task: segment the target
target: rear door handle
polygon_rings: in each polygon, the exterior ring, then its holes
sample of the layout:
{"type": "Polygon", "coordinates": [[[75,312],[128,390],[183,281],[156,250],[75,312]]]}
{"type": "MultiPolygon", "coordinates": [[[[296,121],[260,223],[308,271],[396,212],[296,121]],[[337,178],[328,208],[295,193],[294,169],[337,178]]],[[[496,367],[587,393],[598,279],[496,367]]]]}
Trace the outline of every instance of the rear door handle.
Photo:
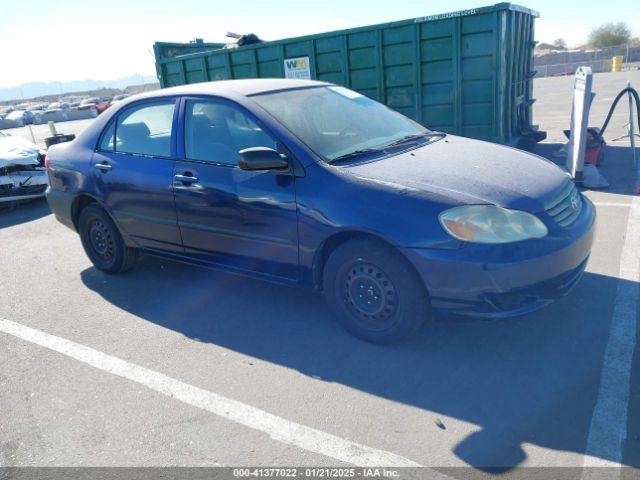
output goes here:
{"type": "Polygon", "coordinates": [[[103,171],[108,171],[112,169],[113,167],[110,165],[106,163],[98,163],[93,166],[96,168],[103,171]]]}
{"type": "Polygon", "coordinates": [[[198,182],[198,178],[191,175],[186,175],[178,174],[174,176],[174,180],[187,184],[194,184],[198,182]]]}

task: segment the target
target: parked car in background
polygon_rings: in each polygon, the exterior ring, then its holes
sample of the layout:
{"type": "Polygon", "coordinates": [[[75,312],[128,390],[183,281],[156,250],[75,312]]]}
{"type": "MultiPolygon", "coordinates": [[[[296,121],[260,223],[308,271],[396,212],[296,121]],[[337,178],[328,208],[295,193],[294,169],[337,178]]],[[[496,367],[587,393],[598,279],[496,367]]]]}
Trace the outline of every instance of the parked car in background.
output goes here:
{"type": "Polygon", "coordinates": [[[41,197],[44,196],[47,185],[47,178],[44,166],[45,152],[36,145],[21,137],[11,135],[0,130],[0,205],[9,202],[41,197]]]}
{"type": "Polygon", "coordinates": [[[80,103],[78,107],[79,109],[90,108],[95,108],[98,113],[99,114],[103,112],[110,106],[109,102],[97,97],[92,97],[90,98],[83,99],[80,103]]]}
{"type": "Polygon", "coordinates": [[[111,101],[111,105],[113,105],[116,103],[120,102],[125,99],[129,97],[131,95],[125,94],[120,94],[114,96],[111,101]]]}
{"type": "Polygon", "coordinates": [[[5,121],[12,122],[16,127],[25,126],[25,110],[13,110],[5,116],[5,121]]]}
{"type": "Polygon", "coordinates": [[[50,183],[46,198],[57,219],[79,233],[84,249],[96,268],[112,275],[132,268],[139,251],[286,284],[303,285],[323,291],[328,303],[348,331],[370,342],[389,343],[409,336],[436,311],[495,318],[529,313],[568,293],[583,274],[594,237],[595,209],[560,168],[545,159],[511,148],[432,131],[377,102],[354,91],[323,82],[279,79],[255,79],[203,83],[166,89],[126,99],[91,124],[74,142],[50,147],[46,161],[50,183]]]}
{"type": "Polygon", "coordinates": [[[34,117],[36,113],[41,113],[42,111],[43,110],[39,110],[31,111],[33,110],[28,110],[24,112],[23,116],[23,120],[25,125],[34,123],[34,117]]]}
{"type": "Polygon", "coordinates": [[[51,111],[66,110],[70,109],[70,104],[67,102],[54,102],[50,104],[49,104],[46,110],[44,111],[51,111]]]}

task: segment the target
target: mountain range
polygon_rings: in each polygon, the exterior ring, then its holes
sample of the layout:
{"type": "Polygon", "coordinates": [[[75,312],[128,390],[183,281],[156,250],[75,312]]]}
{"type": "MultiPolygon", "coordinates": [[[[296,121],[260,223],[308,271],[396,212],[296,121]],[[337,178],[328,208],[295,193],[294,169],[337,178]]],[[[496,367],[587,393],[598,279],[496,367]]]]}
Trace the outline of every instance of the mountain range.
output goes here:
{"type": "Polygon", "coordinates": [[[133,75],[113,80],[86,80],[63,82],[30,82],[14,87],[0,88],[0,101],[28,99],[48,95],[52,95],[95,90],[102,88],[114,88],[123,89],[128,86],[156,82],[158,81],[155,75],[147,75],[135,74],[133,75]]]}

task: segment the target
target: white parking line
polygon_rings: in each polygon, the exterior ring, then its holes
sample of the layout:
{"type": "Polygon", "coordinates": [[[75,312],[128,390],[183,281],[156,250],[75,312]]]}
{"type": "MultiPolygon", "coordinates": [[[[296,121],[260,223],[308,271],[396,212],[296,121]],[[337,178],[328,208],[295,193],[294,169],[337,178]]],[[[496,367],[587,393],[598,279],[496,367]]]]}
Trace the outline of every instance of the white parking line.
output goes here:
{"type": "MultiPolygon", "coordinates": [[[[417,463],[393,453],[368,447],[285,419],[240,402],[182,382],[152,370],[136,365],[74,342],[7,320],[0,318],[0,331],[26,341],[49,349],[67,356],[98,369],[133,381],[181,402],[207,411],[224,418],[245,426],[265,433],[275,440],[335,459],[359,466],[420,467],[417,463]]],[[[429,478],[444,480],[451,480],[448,476],[441,474],[428,468],[429,478]]]]}
{"type": "MultiPolygon", "coordinates": [[[[597,402],[593,412],[587,443],[584,462],[584,467],[611,466],[619,466],[622,462],[623,447],[626,435],[632,361],[636,342],[637,324],[637,314],[640,274],[640,259],[638,253],[640,246],[640,197],[634,197],[631,203],[625,240],[620,259],[619,277],[608,341],[606,346],[597,402]]],[[[590,478],[598,473],[593,469],[584,469],[582,478],[590,478]]]]}
{"type": "Polygon", "coordinates": [[[598,207],[618,207],[631,208],[632,202],[622,203],[624,202],[607,202],[605,201],[601,202],[597,201],[593,201],[594,204],[598,207]]]}

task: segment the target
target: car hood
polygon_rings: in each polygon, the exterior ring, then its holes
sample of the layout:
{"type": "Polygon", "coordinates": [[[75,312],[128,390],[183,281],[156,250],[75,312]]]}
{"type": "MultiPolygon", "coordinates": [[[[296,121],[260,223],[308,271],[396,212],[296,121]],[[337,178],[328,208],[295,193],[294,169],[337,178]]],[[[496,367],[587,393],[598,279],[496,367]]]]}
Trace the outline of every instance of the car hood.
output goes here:
{"type": "Polygon", "coordinates": [[[512,148],[451,135],[447,135],[444,139],[430,143],[422,147],[397,155],[358,164],[349,165],[345,170],[361,181],[377,183],[409,193],[425,195],[451,204],[491,204],[536,213],[544,210],[544,204],[553,198],[569,180],[568,175],[556,165],[546,159],[512,148]]]}
{"type": "Polygon", "coordinates": [[[40,163],[38,158],[40,151],[39,147],[25,139],[20,137],[8,136],[0,137],[0,168],[6,167],[10,165],[32,165],[40,163]]]}

